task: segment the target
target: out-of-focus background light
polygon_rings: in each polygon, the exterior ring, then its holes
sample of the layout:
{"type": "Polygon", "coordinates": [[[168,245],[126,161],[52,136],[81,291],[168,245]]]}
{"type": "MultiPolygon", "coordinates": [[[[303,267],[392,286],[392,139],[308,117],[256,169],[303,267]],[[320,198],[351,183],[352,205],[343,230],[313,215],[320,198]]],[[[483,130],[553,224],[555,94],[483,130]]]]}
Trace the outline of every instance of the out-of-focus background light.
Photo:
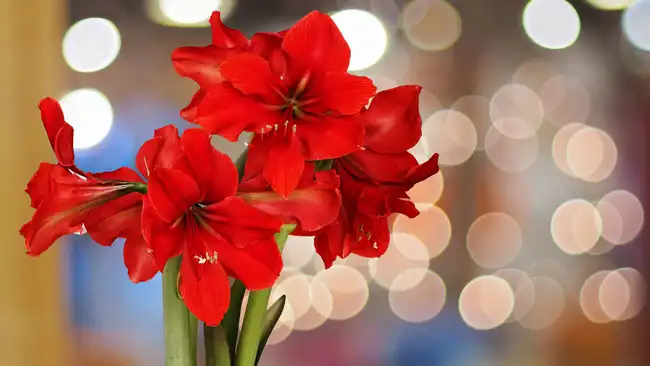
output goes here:
{"type": "Polygon", "coordinates": [[[468,231],[467,236],[467,248],[473,260],[478,264],[486,268],[499,268],[507,265],[514,261],[519,252],[523,242],[523,235],[520,227],[516,220],[509,215],[495,212],[482,215],[473,222],[468,231]]]}
{"type": "Polygon", "coordinates": [[[115,60],[119,53],[121,46],[121,37],[117,28],[111,21],[101,18],[88,18],[79,21],[68,29],[63,39],[63,55],[69,67],[76,71],[88,73],[98,71],[107,67],[115,60]]]}
{"type": "Polygon", "coordinates": [[[471,327],[480,330],[488,330],[501,326],[509,317],[514,307],[514,294],[509,284],[503,279],[496,276],[490,275],[478,277],[469,282],[463,289],[460,295],[459,302],[459,309],[462,319],[471,327]]]}
{"type": "Polygon", "coordinates": [[[405,32],[407,39],[415,46],[423,50],[432,51],[440,51],[450,48],[460,38],[462,30],[462,20],[456,8],[450,3],[444,0],[415,0],[408,3],[402,13],[402,26],[405,32]]]}
{"type": "Polygon", "coordinates": [[[622,23],[623,31],[629,42],[635,47],[643,51],[650,51],[650,23],[647,21],[650,17],[650,1],[646,0],[637,0],[623,12],[622,23]]]}
{"type": "Polygon", "coordinates": [[[523,26],[526,33],[532,41],[542,47],[550,49],[561,49],[566,48],[575,43],[579,36],[581,27],[580,18],[574,7],[568,2],[564,0],[531,0],[526,6],[523,13],[523,26]]]}
{"type": "Polygon", "coordinates": [[[551,221],[551,233],[556,245],[563,251],[568,254],[581,254],[586,252],[593,248],[596,244],[602,232],[602,219],[598,211],[591,202],[581,199],[572,199],[560,205],[553,214],[551,221]]]}
{"type": "Polygon", "coordinates": [[[85,149],[90,148],[100,143],[108,134],[113,123],[113,110],[110,102],[106,96],[98,90],[92,89],[78,89],[70,92],[65,95],[59,100],[67,121],[74,129],[74,147],[78,149],[85,149]]]}
{"type": "Polygon", "coordinates": [[[598,9],[603,10],[621,10],[625,9],[634,3],[639,0],[586,0],[589,4],[598,9]]]}
{"type": "Polygon", "coordinates": [[[351,57],[349,67],[350,72],[367,68],[378,62],[385,52],[388,44],[387,33],[381,21],[374,15],[366,11],[351,9],[333,13],[332,18],[337,25],[351,49],[351,57]]]}
{"type": "Polygon", "coordinates": [[[148,0],[148,10],[151,18],[163,25],[179,27],[205,27],[209,26],[208,21],[212,11],[220,11],[222,20],[228,18],[235,8],[236,4],[236,0],[195,0],[191,1],[175,0],[148,0]]]}

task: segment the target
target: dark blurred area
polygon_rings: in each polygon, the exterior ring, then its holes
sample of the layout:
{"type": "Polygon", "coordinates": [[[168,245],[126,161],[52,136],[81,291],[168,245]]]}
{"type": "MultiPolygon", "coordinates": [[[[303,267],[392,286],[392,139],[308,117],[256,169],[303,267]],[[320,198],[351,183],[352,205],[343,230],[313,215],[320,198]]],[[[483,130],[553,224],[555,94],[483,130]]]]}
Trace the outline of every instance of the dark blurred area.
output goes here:
{"type": "MultiPolygon", "coordinates": [[[[331,13],[352,49],[351,72],[372,77],[380,90],[404,84],[422,84],[421,109],[424,136],[412,152],[421,161],[439,152],[442,172],[417,186],[409,193],[422,213],[417,219],[394,218],[391,248],[382,259],[345,258],[326,272],[309,239],[292,237],[284,250],[285,269],[272,296],[287,294],[289,302],[261,363],[266,366],[649,366],[650,317],[646,305],[649,250],[643,214],[648,202],[648,163],[650,140],[650,0],[313,0],[111,0],[0,1],[0,105],[4,114],[1,135],[3,221],[0,263],[0,366],[157,366],[163,364],[162,306],[159,276],[145,284],[130,284],[122,259],[121,242],[108,249],[95,244],[86,236],[72,236],[39,258],[27,258],[17,229],[30,217],[28,198],[20,193],[40,162],[53,160],[35,105],[47,94],[60,99],[69,122],[74,126],[77,162],[82,169],[100,171],[133,165],[137,150],[156,128],[172,122],[182,129],[189,126],[178,114],[198,87],[176,74],[169,60],[172,49],[185,45],[206,45],[211,40],[207,20],[212,10],[220,10],[225,23],[251,36],[254,32],[284,30],[313,9],[331,13]]],[[[215,136],[213,144],[234,157],[242,152],[249,137],[245,135],[235,144],[215,136]]]]}

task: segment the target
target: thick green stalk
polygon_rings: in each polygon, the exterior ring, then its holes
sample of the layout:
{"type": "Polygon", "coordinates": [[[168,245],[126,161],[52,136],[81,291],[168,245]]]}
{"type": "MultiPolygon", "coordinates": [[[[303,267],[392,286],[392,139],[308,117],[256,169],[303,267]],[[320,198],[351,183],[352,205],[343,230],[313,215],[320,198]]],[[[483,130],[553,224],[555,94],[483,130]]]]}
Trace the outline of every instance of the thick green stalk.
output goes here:
{"type": "Polygon", "coordinates": [[[224,329],[221,325],[215,327],[207,326],[204,327],[204,333],[206,353],[206,366],[231,366],[231,356],[226,337],[226,333],[224,329]]]}
{"type": "MultiPolygon", "coordinates": [[[[266,315],[268,303],[271,292],[271,288],[258,291],[251,291],[249,295],[239,341],[237,347],[235,359],[235,366],[254,366],[256,361],[260,339],[262,335],[263,321],[266,315]]],[[[284,225],[279,233],[274,235],[280,251],[282,250],[289,235],[294,229],[296,225],[284,225]]]]}
{"type": "Polygon", "coordinates": [[[239,280],[235,280],[231,288],[231,301],[228,309],[221,324],[223,326],[228,344],[231,357],[234,357],[236,348],[240,321],[241,309],[244,295],[246,291],[245,285],[239,280]]]}
{"type": "Polygon", "coordinates": [[[191,314],[178,294],[177,283],[181,260],[180,256],[168,260],[164,269],[162,281],[163,285],[163,302],[165,346],[165,366],[197,366],[197,343],[198,323],[196,318],[191,314]]]}

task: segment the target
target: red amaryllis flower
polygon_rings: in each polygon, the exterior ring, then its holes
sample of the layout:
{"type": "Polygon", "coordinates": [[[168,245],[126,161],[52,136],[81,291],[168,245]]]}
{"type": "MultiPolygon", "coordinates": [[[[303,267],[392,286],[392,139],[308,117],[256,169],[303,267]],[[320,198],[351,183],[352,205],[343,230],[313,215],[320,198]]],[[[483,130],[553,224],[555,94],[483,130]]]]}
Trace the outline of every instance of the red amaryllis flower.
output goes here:
{"type": "Polygon", "coordinates": [[[180,141],[158,140],[163,149],[150,149],[148,153],[141,155],[142,163],[149,176],[148,192],[144,200],[144,208],[142,213],[143,233],[158,266],[161,270],[169,258],[183,254],[180,272],[180,293],[189,309],[200,319],[210,325],[217,325],[221,320],[229,304],[229,274],[239,279],[252,291],[270,287],[276,280],[282,268],[282,259],[274,237],[282,225],[282,221],[247,204],[244,199],[236,196],[238,181],[236,168],[228,157],[211,146],[209,135],[197,129],[185,130],[180,141]],[[170,157],[177,156],[171,168],[160,167],[154,164],[160,154],[170,157]],[[153,151],[157,156],[149,155],[153,151]]]}
{"type": "Polygon", "coordinates": [[[93,174],[81,171],[74,165],[73,138],[73,129],[65,120],[59,103],[51,98],[45,98],[39,105],[43,122],[51,144],[59,162],[58,164],[42,163],[28,184],[26,191],[31,199],[31,204],[36,210],[31,220],[21,228],[21,233],[25,238],[25,243],[28,255],[37,256],[49,248],[55,240],[67,234],[87,232],[97,242],[102,245],[111,245],[117,237],[127,238],[125,249],[125,258],[131,279],[137,282],[152,277],[157,272],[150,255],[133,254],[131,249],[142,240],[139,222],[140,194],[135,186],[143,181],[136,172],[128,168],[121,168],[111,172],[93,174]]]}
{"type": "Polygon", "coordinates": [[[362,113],[360,117],[364,124],[366,135],[363,149],[336,160],[333,164],[333,169],[340,175],[340,188],[343,200],[341,211],[336,221],[318,233],[315,239],[316,248],[328,268],[336,257],[345,257],[351,253],[367,257],[378,257],[386,251],[390,238],[387,217],[393,213],[400,213],[412,218],[420,214],[413,203],[409,200],[407,193],[414,185],[438,172],[438,155],[434,154],[428,161],[420,165],[417,161],[407,150],[413,147],[421,137],[421,119],[418,108],[419,86],[402,86],[378,93],[367,110],[362,113]]]}
{"type": "Polygon", "coordinates": [[[351,50],[339,30],[330,17],[320,12],[312,12],[303,18],[287,31],[282,41],[281,48],[286,63],[284,69],[280,71],[273,59],[269,61],[258,55],[248,52],[240,52],[229,55],[220,67],[220,74],[226,81],[213,87],[198,106],[195,120],[208,132],[221,135],[235,141],[242,131],[256,132],[255,136],[251,142],[250,156],[259,155],[265,157],[263,176],[275,191],[286,197],[295,189],[301,178],[305,162],[342,157],[356,150],[363,141],[363,128],[358,119],[349,117],[359,113],[377,90],[370,79],[347,73],[351,50]]]}
{"type": "Polygon", "coordinates": [[[259,161],[249,160],[246,165],[246,170],[237,194],[254,207],[281,218],[286,223],[294,223],[298,225],[294,233],[317,231],[330,224],[337,218],[341,205],[341,197],[338,190],[339,184],[338,175],[333,171],[314,172],[314,163],[307,163],[300,182],[295,190],[285,199],[271,189],[261,175],[262,166],[258,165],[259,161]]]}
{"type": "Polygon", "coordinates": [[[177,48],[172,54],[172,62],[179,75],[193,79],[200,87],[193,97],[189,105],[181,111],[181,116],[191,122],[195,122],[197,107],[210,89],[224,80],[219,68],[227,56],[233,53],[246,51],[255,53],[266,59],[275,59],[274,64],[282,68],[282,58],[279,53],[279,49],[282,39],[283,32],[277,33],[258,33],[253,36],[250,41],[238,30],[225,26],[221,20],[219,12],[213,12],[210,21],[212,32],[212,40],[211,45],[200,47],[189,46],[177,48]]]}

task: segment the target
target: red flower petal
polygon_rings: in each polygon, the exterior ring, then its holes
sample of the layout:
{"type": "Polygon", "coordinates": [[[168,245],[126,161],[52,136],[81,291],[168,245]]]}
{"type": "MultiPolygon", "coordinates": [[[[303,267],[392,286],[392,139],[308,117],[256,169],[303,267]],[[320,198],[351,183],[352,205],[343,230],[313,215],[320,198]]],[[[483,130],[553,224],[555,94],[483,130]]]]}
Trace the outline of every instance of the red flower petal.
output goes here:
{"type": "Polygon", "coordinates": [[[236,193],[238,181],[237,170],[231,159],[225,154],[215,149],[211,144],[209,135],[203,131],[198,129],[189,129],[184,132],[181,140],[183,152],[192,171],[192,174],[202,193],[202,202],[207,203],[217,202],[226,197],[232,196],[236,193]]]}
{"type": "Polygon", "coordinates": [[[132,282],[137,283],[147,281],[152,278],[159,272],[152,255],[147,246],[141,233],[139,235],[135,235],[128,237],[124,245],[123,252],[124,263],[127,268],[129,277],[132,282]]]}
{"type": "Polygon", "coordinates": [[[176,48],[172,53],[172,63],[177,73],[181,76],[193,79],[201,88],[208,89],[213,87],[224,81],[220,71],[219,67],[229,54],[233,52],[232,50],[224,49],[213,46],[198,47],[192,46],[176,48]]]}
{"type": "Polygon", "coordinates": [[[45,128],[52,148],[57,158],[59,163],[63,166],[69,167],[74,165],[73,134],[73,127],[67,123],[64,118],[63,112],[58,101],[52,98],[45,98],[39,103],[39,107],[41,114],[41,118],[45,128]]]}
{"type": "MultiPolygon", "coordinates": [[[[188,308],[196,317],[210,326],[215,326],[220,323],[229,305],[230,299],[230,285],[229,280],[223,268],[218,262],[214,263],[207,262],[203,264],[198,264],[190,251],[183,256],[180,271],[180,283],[179,290],[184,302],[188,308]]],[[[200,253],[200,255],[205,255],[205,253],[200,253]]]]}
{"type": "Polygon", "coordinates": [[[151,172],[147,194],[151,203],[159,217],[167,223],[173,223],[179,218],[193,205],[199,202],[200,196],[200,191],[194,180],[184,173],[178,170],[159,167],[151,172]]]}
{"type": "Polygon", "coordinates": [[[224,25],[220,17],[220,12],[214,11],[211,16],[209,21],[211,25],[212,37],[212,45],[222,48],[236,48],[243,47],[248,45],[248,41],[244,35],[239,30],[233,29],[224,25]]]}
{"type": "Polygon", "coordinates": [[[144,177],[148,177],[153,170],[157,167],[166,168],[170,168],[182,153],[178,131],[176,127],[172,125],[167,125],[161,128],[156,129],[153,138],[145,142],[139,150],[136,157],[136,167],[144,177]]]}
{"type": "Polygon", "coordinates": [[[410,153],[406,152],[391,154],[386,154],[380,153],[370,150],[364,150],[351,153],[341,160],[341,163],[351,172],[356,176],[363,179],[370,179],[378,183],[385,182],[401,182],[405,179],[411,168],[416,167],[419,163],[410,153]]]}
{"type": "Polygon", "coordinates": [[[409,187],[405,190],[409,190],[413,186],[418,183],[425,180],[431,176],[439,172],[439,154],[436,153],[431,157],[424,163],[414,167],[412,167],[407,176],[405,182],[409,187]]]}
{"type": "Polygon", "coordinates": [[[210,231],[217,233],[231,245],[235,247],[242,248],[260,241],[264,241],[278,232],[282,224],[281,220],[267,213],[261,211],[248,204],[240,197],[228,197],[221,201],[203,208],[200,215],[203,221],[201,223],[208,227],[210,231]]]}
{"type": "Polygon", "coordinates": [[[314,242],[317,253],[321,256],[326,268],[329,268],[337,257],[346,258],[350,252],[349,224],[346,209],[342,209],[338,218],[332,223],[317,233],[314,242]]]}
{"type": "Polygon", "coordinates": [[[30,196],[31,202],[31,207],[36,208],[46,199],[50,197],[53,189],[51,176],[54,169],[60,169],[59,165],[42,162],[44,163],[40,163],[39,168],[30,180],[25,191],[30,196]]]}
{"type": "Polygon", "coordinates": [[[151,254],[158,269],[162,271],[168,259],[180,255],[185,241],[185,225],[181,222],[174,226],[167,223],[160,218],[151,204],[146,194],[143,198],[143,203],[141,221],[142,233],[148,247],[152,252],[151,254]]]}
{"type": "Polygon", "coordinates": [[[316,235],[314,239],[315,250],[322,260],[326,269],[331,267],[333,263],[337,258],[336,254],[331,251],[329,241],[329,237],[327,232],[323,232],[316,235]]]}
{"type": "Polygon", "coordinates": [[[315,174],[316,180],[300,186],[296,189],[285,199],[273,191],[263,191],[240,193],[239,196],[243,198],[253,207],[283,219],[284,223],[297,223],[302,231],[311,232],[317,231],[335,220],[339,214],[341,202],[341,198],[338,189],[338,177],[334,171],[324,171],[315,174]]]}
{"type": "Polygon", "coordinates": [[[262,32],[254,34],[250,41],[250,51],[268,60],[271,58],[273,53],[280,48],[282,44],[283,36],[278,33],[270,33],[262,32]]]}
{"type": "Polygon", "coordinates": [[[252,98],[246,96],[231,86],[226,84],[221,84],[209,92],[199,107],[196,120],[206,131],[212,134],[217,134],[231,141],[235,142],[243,131],[258,132],[263,127],[268,124],[272,125],[282,123],[284,118],[279,111],[274,110],[252,98]]]}
{"type": "Polygon", "coordinates": [[[83,222],[91,210],[123,194],[123,190],[117,189],[109,185],[100,184],[95,180],[86,178],[58,165],[51,170],[51,189],[49,197],[43,198],[30,221],[21,228],[21,233],[25,238],[25,244],[29,254],[35,256],[48,249],[56,239],[69,234],[81,232],[83,222]]]}
{"type": "Polygon", "coordinates": [[[303,172],[305,161],[301,151],[300,141],[295,138],[289,138],[288,141],[273,144],[269,150],[266,165],[264,166],[263,175],[266,180],[270,184],[274,191],[286,198],[297,187],[303,172]]]}
{"type": "Polygon", "coordinates": [[[119,237],[126,238],[129,233],[140,233],[140,220],[142,208],[142,193],[131,193],[127,195],[106,203],[90,212],[84,221],[84,225],[89,235],[93,240],[101,245],[110,246],[119,237]]]}
{"type": "Polygon", "coordinates": [[[384,153],[396,153],[403,152],[413,147],[419,140],[422,134],[422,121],[419,111],[419,95],[422,87],[413,85],[407,85],[394,88],[380,92],[374,97],[368,110],[361,115],[365,123],[366,133],[364,144],[367,148],[384,153]]]}
{"type": "Polygon", "coordinates": [[[187,121],[194,123],[195,122],[198,110],[198,107],[205,97],[206,93],[204,89],[199,89],[193,96],[190,102],[186,107],[182,109],[180,113],[181,117],[187,121]]]}
{"type": "Polygon", "coordinates": [[[356,219],[355,229],[361,227],[358,225],[362,224],[365,232],[371,235],[358,235],[352,243],[351,252],[357,255],[369,258],[374,258],[382,256],[387,251],[390,240],[390,232],[389,232],[387,219],[383,217],[370,217],[359,215],[356,219]]]}
{"type": "Polygon", "coordinates": [[[358,119],[353,117],[347,118],[323,117],[299,124],[295,133],[300,139],[302,143],[302,150],[306,160],[312,161],[336,158],[342,157],[359,149],[363,141],[363,127],[361,123],[358,119]]]}
{"type": "Polygon", "coordinates": [[[370,99],[376,93],[376,88],[370,78],[352,75],[346,72],[333,72],[326,75],[326,77],[319,79],[312,92],[320,99],[319,104],[327,110],[331,110],[343,115],[351,115],[359,113],[368,103],[370,99]]]}
{"type": "Polygon", "coordinates": [[[222,75],[226,79],[237,89],[245,95],[256,96],[269,105],[282,105],[286,98],[287,92],[280,80],[272,71],[269,62],[256,54],[250,53],[239,53],[229,57],[220,67],[222,75]]]}
{"type": "Polygon", "coordinates": [[[347,71],[350,58],[350,49],[341,32],[331,18],[327,15],[317,11],[313,11],[301,19],[285,33],[282,45],[283,49],[289,56],[292,63],[295,62],[305,67],[323,72],[332,71],[338,71],[342,72],[347,71]]]}
{"type": "Polygon", "coordinates": [[[143,182],[142,178],[132,169],[127,167],[121,167],[117,169],[112,171],[96,173],[85,173],[86,178],[93,178],[99,181],[118,183],[139,182],[143,182]]]}

